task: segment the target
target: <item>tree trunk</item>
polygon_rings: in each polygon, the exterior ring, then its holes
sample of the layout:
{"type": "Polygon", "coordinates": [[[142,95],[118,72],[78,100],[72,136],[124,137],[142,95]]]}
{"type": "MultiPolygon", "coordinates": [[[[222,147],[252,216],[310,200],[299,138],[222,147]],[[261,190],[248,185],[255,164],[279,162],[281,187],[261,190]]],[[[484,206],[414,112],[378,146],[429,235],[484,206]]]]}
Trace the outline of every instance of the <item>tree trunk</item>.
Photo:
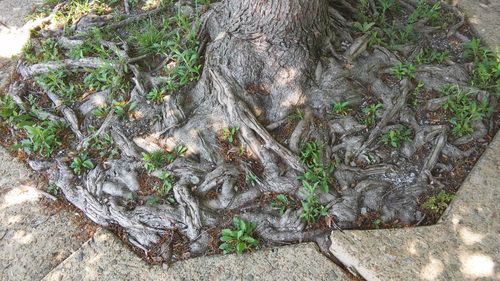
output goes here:
{"type": "MultiPolygon", "coordinates": [[[[121,151],[122,158],[109,163],[111,168],[97,167],[84,176],[83,186],[74,187],[75,178],[64,161],[59,160],[51,178],[63,191],[67,199],[79,208],[94,221],[105,226],[118,225],[127,231],[131,243],[147,251],[161,239],[169,230],[178,229],[190,240],[191,253],[198,254],[206,252],[210,238],[205,228],[219,226],[223,210],[234,210],[250,203],[264,192],[276,192],[295,193],[299,186],[296,178],[305,169],[294,153],[274,139],[262,125],[275,123],[286,117],[291,108],[303,105],[306,101],[323,44],[329,36],[329,20],[326,0],[228,0],[215,4],[206,14],[200,37],[207,41],[203,72],[196,86],[188,94],[170,97],[161,108],[162,122],[151,128],[152,134],[162,136],[158,141],[168,145],[183,144],[194,157],[176,160],[166,168],[177,178],[173,191],[177,206],[137,206],[131,211],[121,206],[123,198],[133,196],[138,189],[137,172],[141,169],[139,149],[122,130],[115,119],[104,121],[121,151]],[[249,156],[235,165],[225,163],[225,151],[220,151],[219,136],[222,128],[239,127],[238,141],[249,156]],[[244,191],[238,191],[237,183],[250,172],[259,176],[257,186],[247,186],[244,191]],[[216,199],[206,198],[206,193],[217,190],[216,199]],[[262,171],[254,171],[261,165],[262,171]]],[[[259,233],[274,237],[285,237],[285,241],[311,239],[314,235],[300,232],[305,226],[298,218],[300,211],[288,212],[289,219],[276,220],[259,228],[259,233]],[[290,230],[276,233],[275,227],[290,230]]],[[[139,110],[150,114],[151,119],[158,114],[147,105],[143,97],[135,95],[139,110]]],[[[140,74],[136,75],[136,90],[140,90],[140,74]]],[[[256,218],[271,219],[269,215],[256,214],[256,218]]],[[[130,66],[134,73],[139,74],[135,67],[130,66]]]]}
{"type": "Polygon", "coordinates": [[[274,122],[285,116],[291,107],[300,105],[304,103],[304,96],[310,83],[310,78],[318,62],[319,52],[325,40],[329,34],[328,7],[325,0],[271,0],[267,1],[237,0],[229,0],[218,6],[208,24],[211,44],[207,50],[206,67],[219,69],[224,77],[230,76],[243,88],[248,91],[249,96],[238,95],[253,106],[253,111],[257,116],[264,115],[269,122],[274,122]]]}

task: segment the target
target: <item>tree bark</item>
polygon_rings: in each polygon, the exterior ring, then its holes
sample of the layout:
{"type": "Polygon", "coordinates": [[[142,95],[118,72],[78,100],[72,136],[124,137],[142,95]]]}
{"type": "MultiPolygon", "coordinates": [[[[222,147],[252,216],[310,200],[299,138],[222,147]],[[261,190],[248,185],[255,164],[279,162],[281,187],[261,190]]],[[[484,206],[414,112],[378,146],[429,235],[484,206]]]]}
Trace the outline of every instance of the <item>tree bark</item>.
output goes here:
{"type": "Polygon", "coordinates": [[[319,52],[323,45],[325,38],[329,35],[328,12],[326,0],[263,0],[259,1],[245,0],[229,0],[216,7],[208,25],[211,44],[207,50],[206,67],[211,68],[219,68],[224,76],[231,76],[245,89],[253,96],[239,96],[254,106],[254,112],[258,115],[265,113],[266,118],[270,123],[285,117],[291,107],[304,103],[306,90],[309,86],[310,79],[318,61],[319,52]]]}

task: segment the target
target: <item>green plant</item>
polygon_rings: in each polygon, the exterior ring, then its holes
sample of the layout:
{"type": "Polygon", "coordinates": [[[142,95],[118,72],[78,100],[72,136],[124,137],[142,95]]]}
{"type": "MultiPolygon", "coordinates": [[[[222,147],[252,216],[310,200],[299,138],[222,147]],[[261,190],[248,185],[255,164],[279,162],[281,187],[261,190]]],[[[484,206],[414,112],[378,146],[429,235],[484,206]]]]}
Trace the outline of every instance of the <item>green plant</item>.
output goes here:
{"type": "Polygon", "coordinates": [[[21,51],[23,59],[30,64],[34,64],[39,62],[39,60],[34,49],[34,46],[32,40],[30,39],[23,47],[21,51]]]}
{"type": "Polygon", "coordinates": [[[52,195],[54,196],[58,196],[60,191],[58,186],[56,184],[52,183],[50,183],[47,188],[47,192],[52,195]]]}
{"type": "Polygon", "coordinates": [[[291,202],[287,195],[285,194],[278,194],[275,199],[271,202],[271,206],[273,209],[277,209],[279,211],[280,215],[283,215],[287,208],[288,208],[291,206],[291,202]]]}
{"type": "Polygon", "coordinates": [[[50,157],[56,148],[62,144],[59,135],[65,127],[60,123],[55,122],[46,120],[40,124],[28,125],[24,125],[23,128],[25,130],[27,138],[22,140],[19,144],[14,147],[19,148],[23,148],[26,152],[31,153],[35,153],[43,157],[50,157]]]}
{"type": "Polygon", "coordinates": [[[326,208],[320,204],[316,193],[319,187],[324,192],[328,192],[331,180],[330,175],[334,169],[334,164],[327,167],[323,164],[321,149],[322,151],[322,145],[319,143],[314,141],[306,143],[306,144],[302,150],[300,156],[301,161],[307,166],[306,171],[299,178],[302,182],[304,195],[305,199],[301,201],[302,209],[303,210],[300,216],[302,220],[311,223],[317,220],[321,216],[326,216],[326,208]]]}
{"type": "Polygon", "coordinates": [[[350,111],[352,111],[349,107],[349,102],[345,101],[347,102],[334,102],[332,105],[332,110],[335,114],[342,115],[348,115],[350,111]]]}
{"type": "MultiPolygon", "coordinates": [[[[114,144],[114,141],[112,137],[109,133],[105,132],[98,136],[95,136],[89,139],[85,142],[83,147],[88,150],[90,150],[95,153],[101,158],[105,158],[109,159],[119,155],[119,152],[117,148],[114,144]]],[[[89,134],[95,133],[95,128],[90,127],[89,134]]]]}
{"type": "Polygon", "coordinates": [[[123,118],[127,116],[127,114],[135,109],[136,105],[136,103],[135,102],[123,101],[115,101],[115,99],[112,103],[112,108],[114,112],[119,118],[123,118]]]}
{"type": "Polygon", "coordinates": [[[382,136],[382,143],[389,145],[395,148],[399,148],[404,142],[410,142],[411,140],[412,134],[411,129],[407,128],[403,126],[399,126],[398,128],[392,129],[390,130],[382,136]]]}
{"type": "Polygon", "coordinates": [[[195,3],[201,5],[209,5],[211,2],[211,0],[195,0],[195,3]]]}
{"type": "Polygon", "coordinates": [[[391,50],[397,50],[404,45],[411,43],[416,41],[417,35],[413,27],[413,25],[409,24],[403,28],[397,27],[394,21],[391,26],[387,26],[382,29],[385,36],[387,37],[385,46],[391,50]]]}
{"type": "Polygon", "coordinates": [[[169,70],[169,77],[178,84],[177,88],[180,88],[186,85],[190,82],[198,80],[200,73],[201,67],[198,63],[198,54],[196,49],[186,49],[182,51],[177,49],[172,49],[174,59],[177,63],[175,67],[169,70]]]}
{"type": "Polygon", "coordinates": [[[378,0],[377,3],[377,8],[380,8],[380,14],[379,21],[381,22],[385,22],[386,16],[386,12],[393,9],[395,6],[396,8],[397,2],[394,0],[378,0]]]}
{"type": "Polygon", "coordinates": [[[167,54],[169,50],[167,34],[168,29],[170,24],[168,19],[164,19],[159,27],[152,19],[148,19],[144,24],[142,24],[138,30],[134,32],[129,40],[137,45],[137,50],[140,55],[149,54],[167,54]]]}
{"type": "Polygon", "coordinates": [[[419,52],[415,57],[415,62],[417,65],[426,64],[430,64],[434,63],[441,64],[446,60],[449,58],[449,51],[446,50],[441,52],[434,50],[430,50],[424,49],[419,52]]]}
{"type": "Polygon", "coordinates": [[[486,90],[493,90],[499,93],[500,91],[500,62],[496,61],[485,60],[479,63],[476,63],[473,72],[473,80],[472,85],[480,88],[486,90]]]}
{"type": "Polygon", "coordinates": [[[156,150],[150,153],[142,153],[144,163],[144,167],[146,171],[150,173],[174,161],[178,157],[183,156],[187,152],[187,148],[182,145],[177,145],[173,150],[169,152],[164,150],[156,150]]]}
{"type": "Polygon", "coordinates": [[[362,22],[369,22],[374,20],[373,18],[372,20],[370,5],[369,0],[359,0],[359,3],[357,9],[357,13],[356,15],[358,19],[362,22]]]}
{"type": "Polygon", "coordinates": [[[83,43],[77,45],[71,48],[68,53],[68,57],[75,59],[80,59],[85,57],[96,56],[106,60],[111,58],[112,52],[107,49],[102,43],[103,39],[105,41],[103,31],[97,27],[92,27],[89,32],[84,35],[83,43]]]}
{"type": "Polygon", "coordinates": [[[440,17],[441,4],[438,2],[434,3],[431,7],[426,0],[419,0],[416,8],[409,17],[408,20],[408,24],[412,24],[416,22],[421,19],[425,19],[434,24],[438,23],[441,16],[440,17]]]}
{"type": "Polygon", "coordinates": [[[236,133],[239,131],[239,127],[237,126],[238,127],[227,128],[223,128],[222,133],[222,138],[223,140],[227,140],[230,144],[231,143],[235,142],[236,139],[235,138],[236,133]]]}
{"type": "Polygon", "coordinates": [[[164,89],[160,88],[153,88],[152,90],[147,93],[146,98],[151,101],[158,104],[161,103],[165,95],[166,94],[164,89]]]}
{"type": "Polygon", "coordinates": [[[87,153],[79,153],[73,160],[70,166],[77,175],[80,175],[83,171],[88,170],[94,169],[94,165],[87,153]]]}
{"type": "Polygon", "coordinates": [[[365,116],[363,120],[363,123],[368,126],[370,126],[374,124],[376,119],[379,115],[379,110],[383,108],[383,104],[381,103],[377,103],[375,104],[371,104],[366,107],[363,108],[362,111],[363,112],[365,116]]]}
{"type": "Polygon", "coordinates": [[[75,84],[65,82],[70,78],[71,74],[63,70],[57,69],[44,74],[38,75],[35,80],[44,90],[49,91],[57,95],[65,105],[70,106],[75,103],[80,89],[75,84]]]}
{"type": "Polygon", "coordinates": [[[408,104],[415,108],[418,104],[418,99],[419,95],[423,92],[424,88],[424,85],[422,81],[418,81],[416,87],[412,90],[408,99],[408,104]]]}
{"type": "Polygon", "coordinates": [[[144,163],[144,167],[146,171],[150,173],[166,164],[166,152],[162,150],[156,150],[150,153],[142,153],[144,163]]]}
{"type": "Polygon", "coordinates": [[[327,167],[323,164],[321,152],[323,146],[316,141],[306,143],[300,154],[300,158],[303,163],[306,164],[307,168],[303,174],[299,178],[303,182],[307,182],[310,184],[319,186],[323,192],[328,192],[331,180],[330,174],[334,171],[334,164],[327,167]]]}
{"type": "Polygon", "coordinates": [[[161,199],[159,196],[155,195],[151,196],[151,197],[147,199],[146,204],[152,206],[150,205],[155,205],[159,203],[161,199]]]}
{"type": "Polygon", "coordinates": [[[223,243],[219,247],[223,252],[225,254],[236,252],[240,256],[244,251],[249,250],[259,245],[258,241],[252,236],[256,226],[253,222],[247,222],[237,217],[233,217],[233,229],[224,229],[222,230],[220,239],[223,243]]]}
{"type": "Polygon", "coordinates": [[[317,196],[317,189],[318,183],[310,184],[306,181],[303,181],[303,185],[304,189],[303,189],[305,200],[301,201],[302,208],[302,212],[299,217],[304,221],[308,223],[312,223],[316,221],[319,217],[327,215],[327,209],[325,206],[321,205],[317,196]]]}
{"type": "Polygon", "coordinates": [[[182,29],[185,33],[189,33],[191,29],[191,25],[188,17],[184,14],[180,12],[178,12],[176,16],[173,17],[173,19],[177,26],[182,29]]]}
{"type": "Polygon", "coordinates": [[[55,39],[51,38],[49,38],[41,43],[41,53],[42,61],[55,61],[60,60],[61,56],[61,54],[59,50],[58,43],[55,39]]]}
{"type": "Polygon", "coordinates": [[[241,157],[245,156],[247,152],[246,149],[246,147],[242,144],[241,143],[238,149],[238,155],[241,157]]]}
{"type": "Polygon", "coordinates": [[[352,26],[360,32],[363,33],[368,33],[375,24],[375,22],[362,22],[364,23],[355,22],[352,26]]]}
{"type": "Polygon", "coordinates": [[[183,156],[187,151],[187,147],[186,147],[182,145],[176,145],[178,146],[174,147],[175,157],[179,156],[183,156]]]}
{"type": "Polygon", "coordinates": [[[14,115],[18,115],[20,111],[19,107],[17,105],[11,96],[7,95],[0,97],[0,116],[2,119],[6,121],[14,115]]]}
{"type": "MultiPolygon", "coordinates": [[[[30,111],[28,113],[24,114],[25,116],[29,118],[33,117],[33,119],[21,124],[26,125],[31,125],[35,124],[35,118],[39,120],[47,120],[49,116],[46,111],[46,109],[43,109],[39,104],[41,101],[43,96],[38,95],[28,94],[27,98],[27,102],[29,106],[22,110],[30,111]]],[[[23,126],[19,124],[15,125],[19,128],[23,126]]]]}
{"type": "Polygon", "coordinates": [[[446,210],[446,209],[451,202],[455,197],[455,196],[445,191],[441,191],[436,195],[431,196],[422,204],[422,208],[427,209],[433,212],[438,214],[441,213],[446,210]]]}
{"type": "Polygon", "coordinates": [[[250,171],[247,171],[245,175],[245,179],[246,183],[251,185],[254,186],[258,183],[258,179],[256,175],[254,173],[249,170],[250,171]]]}
{"type": "Polygon", "coordinates": [[[481,45],[480,39],[476,38],[474,38],[464,44],[464,46],[463,57],[467,59],[472,59],[475,61],[480,61],[484,59],[485,55],[484,51],[481,45]]]}
{"type": "Polygon", "coordinates": [[[198,47],[199,43],[196,35],[200,24],[198,20],[192,26],[189,20],[185,15],[178,13],[175,17],[171,18],[172,24],[174,24],[178,27],[178,31],[171,37],[165,43],[172,58],[172,63],[164,68],[167,77],[169,78],[170,82],[167,86],[167,90],[171,92],[179,90],[190,82],[198,80],[200,75],[201,67],[199,63],[198,47]]]}
{"type": "Polygon", "coordinates": [[[377,229],[379,229],[381,225],[382,222],[380,218],[376,218],[378,219],[374,219],[372,222],[372,225],[377,229]]]}
{"type": "Polygon", "coordinates": [[[383,42],[380,34],[379,31],[371,31],[369,32],[368,47],[371,47],[375,45],[381,45],[383,42]]]}
{"type": "Polygon", "coordinates": [[[500,61],[498,52],[493,52],[487,49],[481,47],[480,40],[475,38],[465,44],[463,56],[467,59],[472,59],[474,62],[474,67],[472,73],[473,78],[472,81],[472,85],[485,90],[493,90],[500,94],[500,61]]]}
{"type": "Polygon", "coordinates": [[[304,112],[301,110],[297,108],[293,111],[293,113],[288,116],[288,119],[292,121],[296,121],[303,120],[304,118],[304,112]]]}
{"type": "Polygon", "coordinates": [[[322,146],[319,142],[313,141],[307,143],[306,144],[301,151],[300,158],[302,162],[307,164],[308,166],[311,165],[318,165],[320,160],[322,146]]]}
{"type": "Polygon", "coordinates": [[[75,23],[83,16],[92,12],[95,14],[100,15],[105,14],[111,11],[107,4],[102,1],[76,0],[69,0],[66,4],[61,7],[56,13],[54,17],[54,22],[62,26],[70,26],[75,23]]]}
{"type": "Polygon", "coordinates": [[[414,65],[410,63],[398,63],[392,68],[391,69],[392,74],[396,76],[399,80],[403,80],[405,77],[414,79],[415,77],[415,73],[416,69],[414,65]]]}
{"type": "Polygon", "coordinates": [[[452,115],[449,121],[452,127],[452,133],[458,137],[472,133],[473,131],[471,122],[474,120],[480,120],[486,117],[491,112],[491,108],[487,99],[483,99],[479,104],[473,97],[476,96],[471,92],[464,92],[456,85],[449,85],[444,87],[440,91],[441,94],[448,97],[447,101],[442,106],[443,109],[450,111],[452,115]]]}
{"type": "MultiPolygon", "coordinates": [[[[156,55],[169,56],[169,63],[165,65],[161,71],[163,76],[167,78],[166,86],[164,85],[164,92],[170,94],[179,90],[190,82],[198,80],[201,69],[199,62],[197,33],[200,23],[196,17],[195,24],[191,24],[191,19],[179,12],[174,16],[169,18],[155,19],[151,18],[142,23],[140,26],[136,26],[127,40],[137,51],[138,55],[156,55]]],[[[158,92],[153,92],[149,98],[159,100],[158,92]]],[[[161,6],[166,5],[166,1],[162,1],[161,6]]]]}
{"type": "Polygon", "coordinates": [[[122,71],[119,71],[114,65],[106,63],[99,67],[91,70],[86,70],[89,72],[84,79],[84,83],[87,88],[94,91],[99,91],[107,89],[116,90],[122,88],[124,83],[122,74],[122,71]]]}
{"type": "Polygon", "coordinates": [[[154,186],[153,189],[158,192],[160,196],[165,196],[170,192],[173,187],[173,176],[168,172],[162,172],[158,178],[160,179],[162,183],[161,186],[154,186]]]}
{"type": "Polygon", "coordinates": [[[109,107],[105,105],[101,106],[99,106],[93,109],[92,112],[93,116],[98,117],[96,118],[101,118],[106,117],[109,111],[109,107]]]}
{"type": "Polygon", "coordinates": [[[2,120],[9,124],[19,128],[23,126],[32,124],[32,117],[26,114],[20,109],[11,96],[6,95],[0,97],[0,120],[2,120]]]}

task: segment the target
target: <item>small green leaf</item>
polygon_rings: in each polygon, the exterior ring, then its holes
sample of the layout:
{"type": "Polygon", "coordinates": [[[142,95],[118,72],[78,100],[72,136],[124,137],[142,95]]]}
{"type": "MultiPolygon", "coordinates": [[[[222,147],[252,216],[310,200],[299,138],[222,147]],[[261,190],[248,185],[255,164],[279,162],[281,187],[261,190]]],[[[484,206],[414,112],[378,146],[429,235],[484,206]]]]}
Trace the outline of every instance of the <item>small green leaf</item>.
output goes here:
{"type": "Polygon", "coordinates": [[[233,232],[232,230],[228,229],[223,229],[221,233],[223,236],[232,236],[233,232]]]}
{"type": "Polygon", "coordinates": [[[249,236],[244,236],[242,239],[242,241],[249,243],[253,245],[257,244],[258,242],[257,240],[249,236]]]}
{"type": "Polygon", "coordinates": [[[238,255],[241,255],[243,252],[247,247],[243,242],[239,242],[236,247],[236,251],[238,255]]]}

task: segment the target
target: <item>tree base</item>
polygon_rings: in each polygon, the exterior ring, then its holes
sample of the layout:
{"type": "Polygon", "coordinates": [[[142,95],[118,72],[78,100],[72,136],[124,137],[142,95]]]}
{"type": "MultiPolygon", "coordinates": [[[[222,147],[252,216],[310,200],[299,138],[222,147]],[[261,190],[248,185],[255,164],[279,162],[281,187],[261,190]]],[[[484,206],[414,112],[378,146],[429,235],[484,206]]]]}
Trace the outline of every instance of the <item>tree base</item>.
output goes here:
{"type": "MultiPolygon", "coordinates": [[[[81,210],[94,222],[105,227],[119,227],[125,231],[131,244],[166,261],[181,259],[173,249],[175,233],[181,233],[189,242],[191,256],[210,253],[219,234],[212,231],[227,226],[234,215],[256,223],[258,237],[266,243],[284,243],[315,241],[327,251],[326,237],[332,228],[357,228],[375,224],[365,220],[373,215],[384,226],[419,225],[426,217],[420,206],[422,197],[444,187],[437,178],[450,173],[478,148],[483,140],[495,134],[498,125],[489,120],[473,122],[474,132],[466,137],[450,139],[449,124],[435,117],[446,117],[439,110],[446,100],[435,95],[436,90],[449,83],[466,86],[469,76],[463,64],[449,60],[435,66],[419,65],[413,76],[397,80],[390,68],[402,62],[401,54],[414,54],[422,47],[408,44],[395,53],[377,44],[367,50],[370,37],[353,32],[346,16],[331,7],[315,21],[306,16],[302,34],[282,34],[280,29],[259,30],[260,37],[248,21],[235,26],[234,19],[246,19],[245,15],[229,15],[240,8],[236,5],[255,5],[250,1],[230,1],[213,5],[205,15],[200,36],[205,52],[205,63],[200,80],[189,90],[165,97],[162,104],[156,105],[146,100],[146,93],[166,80],[142,70],[129,56],[125,47],[105,42],[132,69],[134,86],[129,99],[137,106],[129,121],[121,119],[111,110],[95,132],[89,133],[88,127],[96,122],[90,114],[93,104],[82,102],[79,108],[64,106],[57,95],[47,91],[48,96],[60,111],[62,117],[77,138],[50,161],[29,160],[31,168],[49,173],[50,182],[58,186],[67,200],[81,210]],[[329,191],[315,193],[326,211],[325,218],[314,225],[303,220],[305,195],[302,179],[312,166],[304,158],[304,147],[312,142],[321,144],[321,167],[335,166],[334,171],[327,171],[329,191]],[[77,177],[68,165],[73,150],[81,150],[87,140],[109,133],[120,151],[120,158],[104,160],[82,175],[77,177]],[[188,152],[152,174],[145,173],[141,152],[172,151],[179,145],[185,146],[188,152]],[[159,204],[146,204],[153,196],[148,184],[160,176],[162,171],[168,171],[175,179],[172,189],[175,204],[162,198],[159,204]],[[407,140],[392,146],[382,144],[381,139],[391,131],[398,130],[403,123],[412,131],[407,140]],[[294,201],[282,215],[268,203],[279,194],[285,194],[294,201]],[[224,129],[238,128],[233,140],[224,139],[224,129]],[[423,82],[422,97],[414,97],[418,81],[423,82]],[[346,47],[334,48],[332,38],[339,38],[346,47]],[[349,104],[344,108],[332,113],[332,104],[349,104]],[[376,111],[354,111],[380,103],[376,111]],[[474,146],[465,152],[458,147],[474,146]],[[419,104],[412,107],[415,98],[419,104]]],[[[55,68],[49,63],[21,66],[19,71],[27,82],[34,75],[55,68]]],[[[68,68],[97,67],[103,63],[97,59],[63,60],[68,68]]],[[[13,85],[9,93],[20,106],[26,107],[26,95],[13,85]]],[[[495,102],[487,91],[477,91],[474,100],[495,102]]],[[[312,5],[299,12],[314,11],[326,3],[311,0],[312,5]]],[[[75,44],[76,39],[58,38],[61,45],[75,44]]],[[[427,37],[439,31],[422,28],[421,35],[427,37]]],[[[286,1],[289,11],[297,10],[296,1],[286,1]]],[[[354,9],[342,0],[344,10],[354,9]]],[[[102,94],[98,92],[89,96],[87,100],[102,94]]],[[[456,40],[452,35],[445,40],[456,40]]]]}

